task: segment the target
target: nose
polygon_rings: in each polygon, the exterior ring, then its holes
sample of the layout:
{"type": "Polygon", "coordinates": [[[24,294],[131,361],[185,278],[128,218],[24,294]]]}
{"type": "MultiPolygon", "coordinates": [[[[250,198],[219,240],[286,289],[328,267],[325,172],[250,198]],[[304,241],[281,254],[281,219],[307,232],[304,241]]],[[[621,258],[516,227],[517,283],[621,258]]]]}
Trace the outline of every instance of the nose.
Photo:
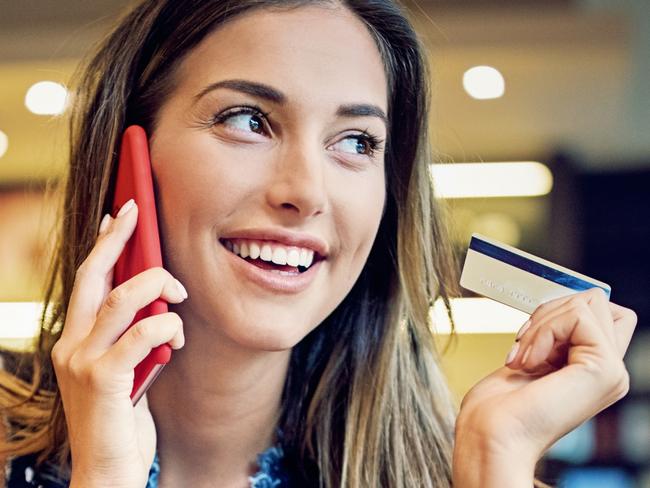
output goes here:
{"type": "Polygon", "coordinates": [[[307,144],[299,145],[295,144],[278,153],[274,166],[274,171],[267,192],[267,202],[274,208],[292,212],[304,218],[315,216],[322,213],[326,210],[327,198],[325,175],[325,161],[321,151],[315,148],[308,148],[307,144]]]}

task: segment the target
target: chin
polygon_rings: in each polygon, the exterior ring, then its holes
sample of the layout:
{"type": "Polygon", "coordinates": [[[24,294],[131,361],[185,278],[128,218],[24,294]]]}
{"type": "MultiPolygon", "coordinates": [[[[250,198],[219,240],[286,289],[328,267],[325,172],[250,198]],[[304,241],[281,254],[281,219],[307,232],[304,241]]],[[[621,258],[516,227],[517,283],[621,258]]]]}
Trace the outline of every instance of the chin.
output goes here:
{"type": "Polygon", "coordinates": [[[248,349],[257,351],[276,352],[290,350],[306,336],[308,332],[302,333],[298,333],[290,330],[282,331],[275,327],[271,330],[262,330],[252,331],[244,336],[233,337],[233,340],[242,346],[248,349]]]}

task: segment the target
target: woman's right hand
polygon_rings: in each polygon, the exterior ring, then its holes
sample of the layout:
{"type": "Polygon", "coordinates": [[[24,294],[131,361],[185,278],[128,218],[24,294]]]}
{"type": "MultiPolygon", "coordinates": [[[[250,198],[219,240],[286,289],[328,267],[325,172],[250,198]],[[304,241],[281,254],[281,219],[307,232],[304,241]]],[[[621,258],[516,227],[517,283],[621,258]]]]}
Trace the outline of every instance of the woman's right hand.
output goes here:
{"type": "Polygon", "coordinates": [[[154,347],[168,342],[176,350],[184,345],[181,317],[172,312],[157,315],[143,319],[125,332],[138,310],[159,297],[171,303],[180,303],[188,296],[181,284],[162,268],[152,268],[137,275],[114,289],[112,287],[114,265],[136,226],[138,211],[137,206],[126,203],[114,220],[108,215],[102,223],[96,244],[77,272],[62,334],[52,350],[52,359],[64,408],[72,457],[72,487],[144,488],[157,445],[155,427],[144,396],[134,408],[130,398],[134,377],[134,368],[154,347]]]}

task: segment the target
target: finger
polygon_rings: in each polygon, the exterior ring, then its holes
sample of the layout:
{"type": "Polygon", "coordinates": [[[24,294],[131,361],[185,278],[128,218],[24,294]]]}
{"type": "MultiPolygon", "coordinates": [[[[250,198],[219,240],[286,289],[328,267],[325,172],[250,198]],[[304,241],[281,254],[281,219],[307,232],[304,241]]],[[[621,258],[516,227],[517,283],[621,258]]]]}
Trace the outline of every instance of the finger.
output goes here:
{"type": "Polygon", "coordinates": [[[558,342],[550,328],[545,327],[539,329],[531,343],[521,356],[521,369],[527,373],[537,375],[542,375],[560,369],[566,365],[568,356],[569,344],[558,342]]]}
{"type": "Polygon", "coordinates": [[[112,218],[110,214],[105,214],[100,223],[98,231],[98,236],[100,236],[106,233],[114,219],[112,218]]]}
{"type": "Polygon", "coordinates": [[[628,348],[633,334],[637,324],[637,314],[632,310],[610,302],[609,307],[611,311],[614,322],[613,328],[618,351],[621,357],[624,356],[628,348]]]}
{"type": "MultiPolygon", "coordinates": [[[[550,306],[545,308],[543,313],[536,311],[524,326],[527,329],[519,333],[516,340],[519,344],[518,350],[519,354],[516,357],[521,359],[523,363],[523,358],[529,354],[531,346],[538,336],[540,328],[547,323],[551,323],[559,317],[569,312],[573,309],[574,305],[570,298],[566,298],[568,299],[555,301],[556,306],[550,306]]],[[[506,365],[512,367],[514,363],[515,356],[508,356],[509,361],[506,365]]],[[[545,336],[542,341],[549,340],[545,336]]],[[[545,346],[548,347],[548,343],[544,342],[545,346]]]]}
{"type": "MultiPolygon", "coordinates": [[[[523,340],[527,346],[530,339],[524,340],[524,337],[529,336],[533,336],[537,327],[536,327],[543,318],[551,314],[557,315],[559,310],[570,301],[574,294],[566,296],[560,297],[541,304],[535,309],[527,321],[520,328],[516,335],[515,341],[519,342],[523,340]],[[533,325],[535,322],[535,328],[533,325]]],[[[521,347],[522,351],[526,347],[521,347]]]]}
{"type": "Polygon", "coordinates": [[[570,301],[577,293],[571,293],[571,294],[550,300],[542,303],[535,309],[531,315],[530,319],[533,321],[538,321],[538,320],[561,307],[570,301]]]}
{"type": "Polygon", "coordinates": [[[126,243],[131,236],[137,223],[138,211],[135,204],[127,208],[127,202],[109,228],[105,233],[101,234],[92,250],[77,271],[72,293],[68,307],[65,326],[62,332],[61,341],[73,343],[78,343],[86,337],[94,324],[97,313],[105,299],[108,279],[112,279],[112,270],[126,243]]]}
{"type": "Polygon", "coordinates": [[[527,373],[534,376],[542,376],[558,370],[567,365],[569,346],[568,344],[556,344],[552,348],[547,358],[539,363],[531,366],[523,366],[522,370],[527,373]]]}
{"type": "MultiPolygon", "coordinates": [[[[609,301],[603,290],[597,287],[588,290],[572,294],[545,302],[537,307],[529,319],[533,323],[539,323],[545,317],[551,314],[557,314],[558,310],[562,309],[569,303],[573,301],[582,299],[595,308],[597,316],[602,316],[611,323],[611,313],[608,309],[608,305],[609,301]]],[[[528,330],[522,330],[518,335],[518,339],[521,339],[528,330]]]]}
{"type": "Polygon", "coordinates": [[[138,311],[155,300],[159,298],[171,303],[179,303],[187,298],[187,294],[183,286],[165,269],[159,267],[146,270],[118,286],[109,293],[97,316],[96,324],[85,341],[84,348],[91,354],[101,354],[114,344],[132,322],[138,311]]]}
{"type": "Polygon", "coordinates": [[[609,306],[609,299],[605,293],[601,288],[595,287],[575,296],[575,299],[585,299],[597,318],[599,319],[598,323],[607,336],[609,337],[612,343],[616,342],[614,330],[614,323],[611,310],[609,306]]]}
{"type": "Polygon", "coordinates": [[[609,347],[614,348],[615,344],[611,343],[609,339],[600,326],[598,320],[590,306],[583,300],[576,300],[564,304],[560,314],[556,314],[545,317],[537,326],[534,333],[528,332],[520,342],[520,349],[508,366],[514,369],[518,369],[523,367],[532,368],[546,360],[555,344],[568,344],[572,346],[580,346],[594,348],[602,351],[605,347],[604,353],[608,352],[609,347]]]}
{"type": "MultiPolygon", "coordinates": [[[[99,231],[98,238],[110,231],[115,220],[110,214],[106,214],[102,220],[99,227],[99,231]]],[[[113,287],[114,268],[111,268],[104,281],[104,289],[102,294],[104,298],[104,300],[113,287]]]]}
{"type": "Polygon", "coordinates": [[[616,342],[612,318],[612,314],[609,308],[609,301],[603,291],[599,288],[592,288],[592,289],[549,302],[539,307],[531,316],[529,326],[524,325],[521,332],[517,335],[517,339],[520,343],[520,349],[522,353],[522,357],[528,350],[539,328],[548,323],[552,322],[564,314],[569,312],[575,308],[577,303],[582,308],[591,310],[590,316],[596,319],[594,323],[598,325],[612,344],[616,342]]]}
{"type": "Polygon", "coordinates": [[[168,342],[176,350],[184,345],[184,337],[182,327],[182,321],[178,315],[172,312],[168,312],[146,318],[136,323],[102,356],[101,361],[105,361],[118,374],[129,373],[146,357],[153,348],[168,342]]]}

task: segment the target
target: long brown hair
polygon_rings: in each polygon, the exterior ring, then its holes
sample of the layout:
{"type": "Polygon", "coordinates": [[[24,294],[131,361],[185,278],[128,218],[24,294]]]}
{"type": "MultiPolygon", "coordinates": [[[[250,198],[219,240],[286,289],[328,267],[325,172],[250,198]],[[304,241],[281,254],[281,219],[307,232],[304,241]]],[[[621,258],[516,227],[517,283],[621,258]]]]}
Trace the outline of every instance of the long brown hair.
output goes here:
{"type": "Polygon", "coordinates": [[[296,8],[317,3],[325,8],[343,5],[365,23],[383,58],[388,82],[390,127],[386,148],[387,199],[383,218],[367,263],[352,290],[328,318],[294,348],[285,385],[279,429],[287,460],[308,485],[363,487],[450,486],[454,409],[439,365],[428,315],[435,298],[448,299],[455,291],[455,265],[439,202],[434,199],[429,177],[430,154],[427,124],[429,102],[427,70],[417,37],[399,7],[390,0],[311,1],[307,0],[145,0],[125,16],[86,65],[78,83],[70,127],[70,163],[66,183],[60,234],[44,302],[52,311],[44,316],[31,366],[31,380],[4,373],[0,377],[0,400],[13,428],[10,437],[0,445],[0,451],[12,455],[38,451],[40,460],[53,459],[64,467],[70,462],[64,414],[50,360],[50,349],[60,334],[77,269],[93,248],[101,215],[109,211],[120,137],[126,126],[136,122],[152,133],[159,108],[174,87],[174,72],[181,59],[209,33],[227,21],[257,8],[296,8]]]}

